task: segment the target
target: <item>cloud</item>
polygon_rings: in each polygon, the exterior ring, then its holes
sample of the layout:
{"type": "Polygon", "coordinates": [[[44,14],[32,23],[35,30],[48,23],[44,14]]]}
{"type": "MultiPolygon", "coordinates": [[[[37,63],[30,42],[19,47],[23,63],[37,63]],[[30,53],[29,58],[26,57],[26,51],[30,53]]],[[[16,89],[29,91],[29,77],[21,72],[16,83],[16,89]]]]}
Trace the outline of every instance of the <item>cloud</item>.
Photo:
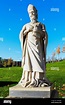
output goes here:
{"type": "Polygon", "coordinates": [[[56,50],[56,48],[53,49],[56,50]]]}
{"type": "Polygon", "coordinates": [[[9,48],[9,52],[11,49],[12,48],[9,48]]]}
{"type": "Polygon", "coordinates": [[[9,28],[9,32],[11,29],[12,28],[9,28]]]}
{"type": "Polygon", "coordinates": [[[43,21],[45,21],[45,18],[43,18],[43,21]]]}
{"type": "Polygon", "coordinates": [[[0,36],[0,41],[4,42],[3,41],[5,40],[1,37],[0,36]]]}
{"type": "Polygon", "coordinates": [[[59,8],[51,8],[50,11],[53,12],[59,12],[59,8]]]}
{"type": "Polygon", "coordinates": [[[65,41],[65,37],[64,38],[63,36],[62,41],[65,41]]]}
{"type": "Polygon", "coordinates": [[[22,21],[22,18],[20,18],[20,21],[22,21]]]}
{"type": "Polygon", "coordinates": [[[11,8],[9,8],[9,13],[11,10],[11,8]]]}
{"type": "Polygon", "coordinates": [[[56,28],[54,28],[54,31],[56,31],[56,28]]]}

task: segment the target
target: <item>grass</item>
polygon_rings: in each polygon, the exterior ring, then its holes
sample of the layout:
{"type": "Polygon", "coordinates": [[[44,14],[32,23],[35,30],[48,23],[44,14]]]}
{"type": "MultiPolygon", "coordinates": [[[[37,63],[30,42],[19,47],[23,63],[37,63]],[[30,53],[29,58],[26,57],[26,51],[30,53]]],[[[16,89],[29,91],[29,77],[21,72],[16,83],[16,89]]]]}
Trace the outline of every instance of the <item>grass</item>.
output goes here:
{"type": "Polygon", "coordinates": [[[22,74],[22,70],[21,67],[11,67],[7,68],[0,68],[0,81],[17,81],[18,82],[22,74]]]}
{"type": "Polygon", "coordinates": [[[48,63],[47,62],[46,69],[46,74],[50,81],[53,82],[54,81],[58,83],[56,84],[60,83],[61,85],[65,83],[65,61],[59,61],[61,62],[48,63]]]}
{"type": "Polygon", "coordinates": [[[7,68],[0,68],[0,98],[5,97],[9,95],[9,87],[16,85],[19,81],[21,77],[22,73],[22,71],[21,67],[11,67],[7,68]]]}
{"type": "MultiPolygon", "coordinates": [[[[11,67],[7,68],[0,68],[0,98],[5,97],[9,95],[9,87],[13,86],[17,84],[21,78],[22,74],[22,68],[20,67],[11,67]]],[[[53,84],[54,82],[54,88],[56,88],[59,92],[60,93],[59,97],[62,97],[61,93],[64,94],[65,94],[65,90],[61,90],[63,84],[65,84],[65,60],[59,62],[47,63],[46,66],[46,76],[53,84]]]]}
{"type": "MultiPolygon", "coordinates": [[[[64,89],[64,91],[61,89],[63,87],[63,84],[65,84],[65,60],[59,62],[47,63],[47,65],[46,65],[46,76],[51,82],[54,83],[54,86],[59,91],[59,97],[65,97],[65,89],[64,89]]],[[[65,87],[64,88],[65,88],[65,87]]]]}

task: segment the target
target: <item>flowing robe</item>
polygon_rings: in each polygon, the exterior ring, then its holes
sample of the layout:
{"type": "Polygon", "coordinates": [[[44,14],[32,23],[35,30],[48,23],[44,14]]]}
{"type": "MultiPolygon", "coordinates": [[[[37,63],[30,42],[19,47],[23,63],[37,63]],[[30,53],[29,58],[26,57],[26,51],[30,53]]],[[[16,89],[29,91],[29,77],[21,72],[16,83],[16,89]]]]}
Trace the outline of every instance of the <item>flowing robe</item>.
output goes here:
{"type": "Polygon", "coordinates": [[[41,72],[45,72],[46,64],[46,52],[47,40],[48,38],[46,30],[44,24],[42,24],[39,22],[38,22],[34,24],[33,25],[30,21],[30,23],[25,24],[22,29],[20,33],[20,39],[22,46],[22,52],[23,50],[22,54],[23,52],[22,57],[22,66],[24,71],[32,71],[41,72]]]}

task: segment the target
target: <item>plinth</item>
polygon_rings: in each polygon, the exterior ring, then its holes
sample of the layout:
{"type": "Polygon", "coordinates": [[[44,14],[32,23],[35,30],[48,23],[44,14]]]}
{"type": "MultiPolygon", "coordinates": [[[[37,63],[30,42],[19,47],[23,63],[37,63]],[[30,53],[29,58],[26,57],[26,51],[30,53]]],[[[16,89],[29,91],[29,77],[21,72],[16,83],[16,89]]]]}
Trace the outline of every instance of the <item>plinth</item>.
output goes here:
{"type": "Polygon", "coordinates": [[[17,85],[9,88],[9,97],[22,98],[50,98],[51,94],[51,86],[45,87],[33,87],[29,88],[20,86],[22,85],[17,84],[17,85]]]}

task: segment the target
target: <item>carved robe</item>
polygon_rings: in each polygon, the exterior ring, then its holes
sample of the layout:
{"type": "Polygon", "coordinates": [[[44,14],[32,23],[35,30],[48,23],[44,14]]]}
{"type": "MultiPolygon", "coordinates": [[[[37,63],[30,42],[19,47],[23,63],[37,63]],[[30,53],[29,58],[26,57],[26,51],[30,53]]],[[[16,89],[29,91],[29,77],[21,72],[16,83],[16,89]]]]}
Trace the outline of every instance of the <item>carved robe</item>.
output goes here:
{"type": "Polygon", "coordinates": [[[47,36],[48,38],[46,30],[44,25],[39,22],[32,24],[31,22],[26,24],[25,24],[22,29],[20,33],[20,39],[22,46],[22,52],[23,50],[22,54],[23,52],[22,57],[22,66],[24,71],[32,71],[41,72],[45,72],[46,64],[45,65],[46,61],[46,53],[47,39],[48,39],[47,36]],[[30,30],[27,32],[25,31],[30,30]]]}

